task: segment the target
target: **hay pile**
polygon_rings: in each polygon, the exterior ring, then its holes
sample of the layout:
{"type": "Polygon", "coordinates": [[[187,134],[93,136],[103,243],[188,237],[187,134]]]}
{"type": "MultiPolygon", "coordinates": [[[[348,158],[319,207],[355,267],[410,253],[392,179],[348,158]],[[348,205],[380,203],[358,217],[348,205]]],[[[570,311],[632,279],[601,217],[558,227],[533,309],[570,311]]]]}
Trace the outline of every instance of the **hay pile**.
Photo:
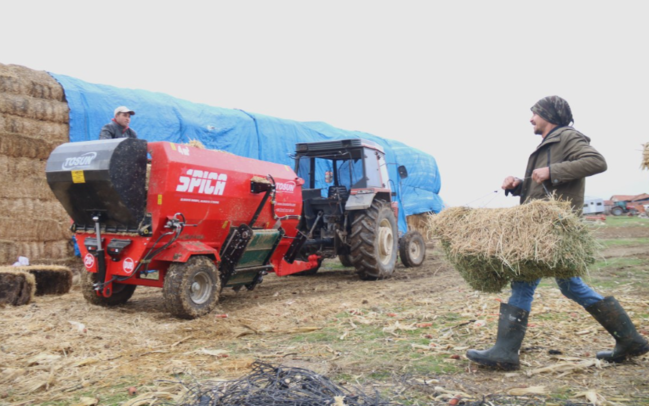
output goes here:
{"type": "Polygon", "coordinates": [[[71,257],[72,251],[69,242],[71,235],[69,229],[70,221],[64,209],[51,192],[45,178],[45,165],[50,153],[56,146],[69,141],[68,108],[62,87],[46,72],[32,70],[21,66],[0,64],[0,171],[3,175],[0,181],[0,208],[0,265],[10,265],[20,256],[28,257],[32,262],[54,262],[71,257]]]}
{"type": "Polygon", "coordinates": [[[69,292],[73,283],[73,275],[71,269],[65,266],[47,265],[30,265],[28,266],[4,267],[0,267],[0,272],[12,268],[16,271],[28,273],[34,276],[36,284],[35,296],[50,295],[61,295],[69,292]]]}
{"type": "Polygon", "coordinates": [[[643,147],[643,154],[641,166],[641,169],[649,169],[649,143],[647,143],[642,145],[643,147]]]}
{"type": "Polygon", "coordinates": [[[483,292],[498,292],[512,280],[532,281],[544,277],[554,277],[567,278],[586,274],[588,265],[594,262],[595,241],[583,223],[571,210],[569,202],[551,201],[536,201],[512,208],[494,209],[474,209],[463,207],[450,208],[428,218],[431,235],[439,239],[448,259],[470,286],[483,292]]]}

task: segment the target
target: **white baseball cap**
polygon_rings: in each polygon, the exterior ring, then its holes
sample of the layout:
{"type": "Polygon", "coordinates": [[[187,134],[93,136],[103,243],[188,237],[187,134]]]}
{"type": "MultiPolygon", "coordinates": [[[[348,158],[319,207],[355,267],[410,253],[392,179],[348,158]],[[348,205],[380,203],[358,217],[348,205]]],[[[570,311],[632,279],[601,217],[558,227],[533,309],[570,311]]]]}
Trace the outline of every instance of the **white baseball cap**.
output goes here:
{"type": "Polygon", "coordinates": [[[117,116],[119,112],[120,113],[130,113],[131,115],[135,115],[135,112],[127,107],[125,106],[120,106],[116,108],[114,112],[114,116],[117,116]]]}

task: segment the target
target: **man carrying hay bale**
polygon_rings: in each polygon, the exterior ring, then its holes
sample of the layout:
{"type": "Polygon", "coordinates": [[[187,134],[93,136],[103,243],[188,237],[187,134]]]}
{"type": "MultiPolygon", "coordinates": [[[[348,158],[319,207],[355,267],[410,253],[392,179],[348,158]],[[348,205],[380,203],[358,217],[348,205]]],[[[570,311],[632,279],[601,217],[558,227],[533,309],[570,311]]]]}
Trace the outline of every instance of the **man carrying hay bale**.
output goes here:
{"type": "Polygon", "coordinates": [[[132,115],[136,115],[134,111],[124,106],[118,106],[114,112],[114,117],[111,122],[103,126],[100,133],[99,139],[131,138],[138,138],[136,132],[129,127],[132,115]]]}
{"type": "MultiPolygon", "coordinates": [[[[524,178],[507,177],[501,187],[507,192],[520,197],[521,205],[537,199],[547,199],[553,196],[571,203],[573,211],[580,213],[583,206],[585,187],[585,177],[606,171],[607,166],[603,156],[589,145],[590,139],[570,126],[574,122],[569,104],[559,96],[549,96],[540,100],[531,108],[533,115],[530,122],[534,127],[534,133],[542,137],[541,143],[530,156],[524,178]]],[[[628,357],[641,355],[649,352],[649,344],[636,330],[628,315],[614,297],[603,297],[587,285],[578,277],[564,278],[555,278],[562,293],[567,297],[584,307],[616,340],[614,350],[597,352],[597,358],[612,362],[622,362],[628,357]]],[[[519,369],[519,353],[526,331],[528,318],[535,290],[541,280],[530,281],[511,281],[512,294],[507,303],[501,303],[497,338],[495,346],[490,349],[482,351],[470,349],[466,354],[469,359],[482,365],[508,370],[519,369]]]]}

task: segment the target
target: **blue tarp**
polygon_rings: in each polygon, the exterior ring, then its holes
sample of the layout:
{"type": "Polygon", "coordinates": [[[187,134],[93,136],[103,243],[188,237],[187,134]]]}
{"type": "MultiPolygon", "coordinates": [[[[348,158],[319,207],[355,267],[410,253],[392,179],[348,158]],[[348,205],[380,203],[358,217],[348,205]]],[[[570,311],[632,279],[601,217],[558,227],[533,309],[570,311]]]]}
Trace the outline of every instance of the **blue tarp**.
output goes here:
{"type": "Polygon", "coordinates": [[[187,143],[191,140],[198,140],[207,148],[227,151],[237,155],[293,166],[292,156],[297,142],[315,142],[335,139],[364,138],[381,145],[385,152],[391,178],[400,206],[399,231],[406,232],[405,216],[428,212],[439,212],[443,207],[443,202],[439,195],[441,180],[435,159],[430,155],[397,141],[385,139],[363,132],[342,130],[321,122],[300,122],[261,115],[240,110],[228,109],[193,103],[164,94],[141,90],[123,89],[105,85],[92,84],[68,76],[50,73],[63,87],[70,110],[70,142],[96,140],[103,125],[109,122],[116,107],[124,104],[136,112],[131,125],[140,138],[150,141],[167,141],[177,143],[187,143]],[[401,181],[397,172],[398,165],[405,165],[409,176],[401,181]]]}

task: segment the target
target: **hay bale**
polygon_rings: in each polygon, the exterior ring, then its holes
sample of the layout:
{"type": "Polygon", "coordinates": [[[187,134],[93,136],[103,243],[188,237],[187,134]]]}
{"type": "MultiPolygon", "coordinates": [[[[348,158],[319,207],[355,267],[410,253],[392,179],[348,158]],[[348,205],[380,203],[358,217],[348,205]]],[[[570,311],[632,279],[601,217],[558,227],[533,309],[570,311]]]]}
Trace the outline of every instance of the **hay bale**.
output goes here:
{"type": "Polygon", "coordinates": [[[18,271],[25,272],[31,274],[35,279],[36,285],[35,296],[50,295],[61,295],[69,292],[72,286],[73,275],[71,269],[65,266],[47,265],[31,265],[27,266],[21,266],[13,267],[18,271]]]}
{"type": "Polygon", "coordinates": [[[0,114],[0,133],[12,133],[39,139],[49,140],[56,145],[67,142],[69,142],[69,125],[65,123],[58,123],[43,121],[7,114],[0,114]]]}
{"type": "Polygon", "coordinates": [[[22,95],[26,95],[31,97],[61,101],[65,100],[63,88],[51,75],[44,71],[33,70],[23,66],[15,65],[8,65],[0,64],[0,93],[9,93],[22,95]]]}
{"type": "Polygon", "coordinates": [[[45,121],[60,123],[69,123],[69,108],[66,102],[36,98],[23,95],[19,95],[8,93],[0,93],[0,113],[18,116],[45,121]]]}
{"type": "Polygon", "coordinates": [[[70,239],[61,240],[45,242],[41,241],[20,242],[0,240],[0,265],[10,265],[14,263],[19,256],[25,256],[32,262],[60,263],[73,258],[73,249],[70,239]]]}
{"type": "Polygon", "coordinates": [[[429,216],[430,218],[431,213],[422,213],[418,214],[412,215],[406,217],[409,232],[410,231],[418,231],[425,238],[427,238],[427,234],[429,231],[428,222],[429,216]]]}
{"type": "Polygon", "coordinates": [[[18,178],[0,177],[0,190],[2,190],[2,197],[8,199],[34,199],[55,200],[55,197],[48,184],[44,175],[35,174],[30,177],[18,178]]]}
{"type": "Polygon", "coordinates": [[[6,240],[11,239],[15,241],[54,241],[71,238],[72,234],[69,229],[70,225],[70,221],[63,221],[55,219],[43,218],[37,218],[36,215],[40,215],[40,213],[29,213],[25,212],[20,218],[4,217],[0,217],[0,239],[6,240]]]}
{"type": "Polygon", "coordinates": [[[197,148],[202,149],[206,149],[204,145],[200,140],[196,139],[191,139],[187,145],[197,148]]]}
{"type": "Polygon", "coordinates": [[[48,200],[25,198],[0,198],[0,206],[4,208],[2,212],[2,216],[17,219],[24,218],[25,214],[30,217],[37,216],[41,218],[51,219],[55,219],[60,222],[64,222],[64,228],[67,229],[71,225],[69,217],[61,204],[58,200],[48,200]]]}
{"type": "Polygon", "coordinates": [[[53,143],[49,140],[36,138],[13,133],[4,133],[0,132],[0,154],[1,154],[11,157],[16,157],[42,159],[48,159],[51,153],[58,144],[53,143]]]}
{"type": "Polygon", "coordinates": [[[34,276],[30,274],[12,269],[12,267],[2,267],[0,270],[0,305],[10,305],[17,306],[27,304],[32,300],[36,290],[35,284],[36,285],[34,276]]]}
{"type": "Polygon", "coordinates": [[[588,265],[594,263],[595,242],[589,231],[578,216],[573,213],[569,202],[551,201],[536,201],[512,208],[494,209],[475,209],[463,207],[450,208],[429,217],[430,234],[439,239],[449,261],[473,289],[488,292],[498,292],[512,280],[529,281],[544,277],[567,278],[587,274],[588,265]]]}

